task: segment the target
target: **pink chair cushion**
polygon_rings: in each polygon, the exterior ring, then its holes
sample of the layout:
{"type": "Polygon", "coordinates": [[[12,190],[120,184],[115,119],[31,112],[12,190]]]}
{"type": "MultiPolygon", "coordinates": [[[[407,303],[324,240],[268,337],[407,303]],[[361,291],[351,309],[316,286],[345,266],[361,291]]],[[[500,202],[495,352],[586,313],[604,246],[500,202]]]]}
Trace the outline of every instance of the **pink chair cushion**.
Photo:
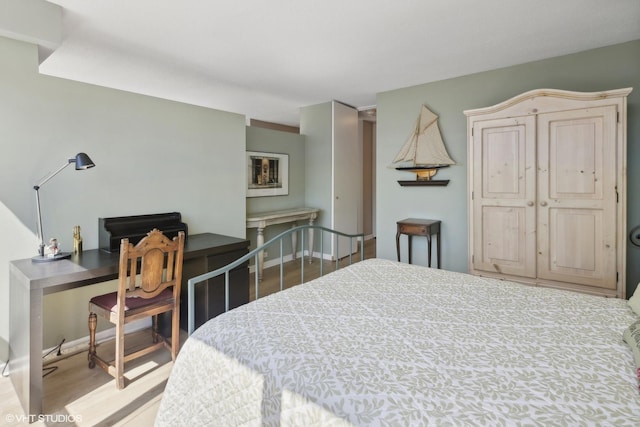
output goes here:
{"type": "MultiPolygon", "coordinates": [[[[125,299],[125,311],[143,307],[167,300],[171,300],[173,297],[173,288],[167,288],[155,297],[148,299],[140,297],[129,297],[125,299]]],[[[117,292],[109,293],[94,297],[89,302],[108,311],[116,311],[117,297],[117,292]]]]}

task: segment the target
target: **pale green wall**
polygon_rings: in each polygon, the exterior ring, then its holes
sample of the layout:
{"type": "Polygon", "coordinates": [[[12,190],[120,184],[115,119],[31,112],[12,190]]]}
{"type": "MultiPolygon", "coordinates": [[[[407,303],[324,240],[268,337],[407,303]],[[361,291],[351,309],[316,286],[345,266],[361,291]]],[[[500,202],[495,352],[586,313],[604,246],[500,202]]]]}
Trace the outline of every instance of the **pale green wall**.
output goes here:
{"type": "MultiPolygon", "coordinates": [[[[491,106],[528,90],[543,88],[552,88],[587,92],[629,87],[635,87],[628,100],[628,229],[640,224],[640,169],[635,166],[640,160],[640,40],[584,52],[461,77],[382,93],[377,96],[378,117],[377,138],[377,249],[379,258],[396,259],[395,244],[396,221],[408,217],[419,217],[443,220],[442,268],[457,271],[468,272],[467,257],[467,151],[466,118],[462,110],[491,106]],[[438,173],[437,178],[452,180],[447,187],[399,187],[397,179],[413,179],[412,175],[387,168],[406,139],[416,119],[422,103],[439,115],[442,135],[450,154],[457,164],[438,173]]],[[[640,249],[628,243],[627,293],[629,297],[640,279],[640,249]]],[[[414,239],[414,262],[426,265],[426,249],[419,239],[414,239]]],[[[406,241],[402,240],[403,257],[406,257],[406,241]]]]}
{"type": "MultiPolygon", "coordinates": [[[[35,234],[36,217],[33,185],[50,172],[55,170],[80,151],[88,153],[97,165],[94,169],[78,172],[70,166],[40,189],[46,237],[57,237],[65,250],[71,249],[73,225],[81,225],[85,250],[98,247],[98,217],[181,211],[190,233],[211,232],[245,238],[245,170],[245,117],[240,115],[39,75],[37,46],[0,37],[0,142],[2,149],[0,160],[0,201],[8,211],[0,219],[0,233],[6,246],[17,248],[0,260],[0,344],[8,339],[8,260],[35,256],[35,244],[29,252],[13,241],[24,238],[17,230],[25,226],[35,234]]],[[[47,306],[45,347],[54,345],[61,334],[69,341],[86,335],[87,297],[76,292],[65,292],[45,300],[45,305],[55,298],[55,309],[47,306]]]]}
{"type": "MultiPolygon", "coordinates": [[[[256,127],[247,127],[246,134],[246,144],[247,150],[285,154],[289,154],[289,194],[285,196],[275,196],[246,198],[247,213],[257,213],[269,211],[305,207],[305,160],[306,156],[305,139],[303,135],[256,127]]],[[[265,242],[291,227],[291,224],[269,226],[264,232],[265,242]]],[[[256,248],[256,229],[247,229],[247,237],[251,242],[251,249],[256,248]]],[[[286,255],[291,253],[291,247],[290,240],[286,238],[282,252],[286,255]]],[[[278,249],[269,252],[272,258],[277,255],[278,249]]],[[[300,242],[297,249],[300,250],[300,242]]]]}

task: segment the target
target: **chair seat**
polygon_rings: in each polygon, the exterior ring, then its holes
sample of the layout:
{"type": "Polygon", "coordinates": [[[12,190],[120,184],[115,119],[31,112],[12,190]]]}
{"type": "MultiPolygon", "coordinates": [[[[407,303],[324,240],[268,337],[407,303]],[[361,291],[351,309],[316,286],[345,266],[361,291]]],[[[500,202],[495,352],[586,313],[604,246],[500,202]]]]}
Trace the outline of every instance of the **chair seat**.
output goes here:
{"type": "MultiPolygon", "coordinates": [[[[165,301],[170,303],[173,299],[173,293],[172,289],[168,288],[162,291],[161,293],[154,297],[148,299],[140,297],[131,297],[125,298],[125,316],[127,311],[160,303],[165,301]]],[[[117,291],[91,298],[90,303],[107,311],[115,312],[116,310],[118,292],[117,291]]]]}

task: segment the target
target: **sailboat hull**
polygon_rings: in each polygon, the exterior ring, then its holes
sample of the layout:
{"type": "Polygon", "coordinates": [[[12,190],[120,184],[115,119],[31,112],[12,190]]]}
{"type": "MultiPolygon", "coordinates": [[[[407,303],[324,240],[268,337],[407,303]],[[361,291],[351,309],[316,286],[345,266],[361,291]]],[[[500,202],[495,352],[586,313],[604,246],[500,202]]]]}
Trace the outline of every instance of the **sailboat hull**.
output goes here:
{"type": "Polygon", "coordinates": [[[398,170],[416,173],[416,180],[421,181],[429,181],[437,172],[441,168],[448,167],[448,165],[435,165],[431,166],[426,165],[422,166],[414,166],[400,167],[396,167],[396,170],[398,170]]]}

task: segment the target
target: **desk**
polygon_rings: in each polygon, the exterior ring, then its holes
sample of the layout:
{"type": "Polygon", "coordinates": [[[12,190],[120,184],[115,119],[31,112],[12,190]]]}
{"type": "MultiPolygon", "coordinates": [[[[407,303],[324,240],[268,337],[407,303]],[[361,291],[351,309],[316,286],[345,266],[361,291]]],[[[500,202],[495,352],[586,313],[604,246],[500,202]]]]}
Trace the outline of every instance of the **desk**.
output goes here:
{"type": "MultiPolygon", "coordinates": [[[[26,415],[42,414],[42,364],[43,342],[42,307],[44,295],[115,279],[118,277],[119,253],[110,253],[97,249],[84,251],[81,255],[73,255],[71,259],[45,263],[34,263],[29,259],[10,261],[10,359],[9,366],[11,379],[26,415]]],[[[233,251],[242,250],[246,253],[250,244],[247,240],[209,233],[189,235],[185,247],[183,264],[187,267],[191,264],[206,264],[206,259],[233,251]]],[[[247,272],[246,293],[248,303],[248,274],[247,272]]],[[[188,278],[183,275],[183,286],[188,278]]],[[[197,273],[202,274],[207,271],[197,273]]]]}
{"type": "MultiPolygon", "coordinates": [[[[248,228],[257,228],[257,238],[256,247],[261,247],[264,243],[264,229],[270,225],[286,223],[293,223],[292,228],[296,226],[296,221],[307,220],[309,225],[313,225],[320,209],[312,208],[297,208],[291,209],[252,214],[248,214],[246,222],[248,228]]],[[[258,255],[258,264],[257,268],[259,280],[262,280],[262,275],[264,263],[264,255],[262,250],[258,255]]],[[[297,238],[296,233],[291,233],[292,243],[292,256],[295,260],[297,251],[297,238]]],[[[311,264],[313,251],[313,230],[309,230],[309,261],[311,264]]],[[[304,247],[301,255],[304,257],[304,247]]]]}
{"type": "Polygon", "coordinates": [[[405,233],[408,237],[408,261],[410,265],[412,261],[412,236],[427,236],[428,258],[428,266],[431,267],[431,252],[432,248],[431,235],[435,234],[436,238],[437,252],[437,268],[441,268],[441,255],[440,232],[441,221],[437,220],[431,220],[411,218],[408,218],[397,222],[397,232],[396,236],[397,258],[400,262],[400,235],[405,233]]]}

